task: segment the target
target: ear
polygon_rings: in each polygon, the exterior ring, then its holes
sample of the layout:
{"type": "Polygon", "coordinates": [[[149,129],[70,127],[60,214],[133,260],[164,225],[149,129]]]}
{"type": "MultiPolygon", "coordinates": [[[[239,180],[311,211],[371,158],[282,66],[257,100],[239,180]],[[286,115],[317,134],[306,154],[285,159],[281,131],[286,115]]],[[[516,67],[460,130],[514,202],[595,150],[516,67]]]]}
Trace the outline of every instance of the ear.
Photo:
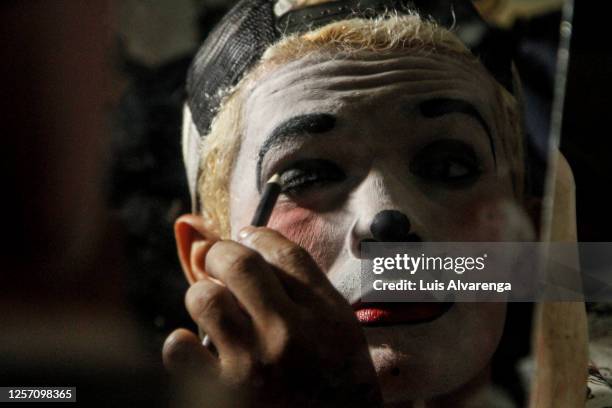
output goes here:
{"type": "Polygon", "coordinates": [[[202,279],[207,276],[204,267],[205,258],[208,251],[213,244],[221,238],[214,231],[212,222],[206,221],[201,215],[187,214],[181,216],[175,221],[174,228],[175,237],[178,255],[183,271],[188,282],[192,284],[202,279]]]}

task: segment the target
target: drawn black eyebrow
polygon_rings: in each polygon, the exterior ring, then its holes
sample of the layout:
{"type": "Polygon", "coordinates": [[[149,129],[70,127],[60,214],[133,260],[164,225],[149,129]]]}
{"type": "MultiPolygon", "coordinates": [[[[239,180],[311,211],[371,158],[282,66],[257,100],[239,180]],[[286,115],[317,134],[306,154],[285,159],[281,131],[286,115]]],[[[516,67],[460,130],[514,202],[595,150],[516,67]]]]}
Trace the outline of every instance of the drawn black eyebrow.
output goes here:
{"type": "Polygon", "coordinates": [[[464,100],[448,98],[435,98],[424,101],[419,104],[419,108],[422,115],[428,118],[433,118],[453,113],[467,114],[477,120],[484,129],[489,139],[489,142],[495,164],[496,164],[496,156],[494,143],[491,131],[489,126],[480,113],[472,104],[464,100]]]}
{"type": "Polygon", "coordinates": [[[256,171],[256,177],[257,189],[261,192],[262,183],[261,176],[263,160],[268,151],[286,141],[287,139],[302,135],[315,134],[319,134],[327,132],[331,130],[335,127],[336,119],[334,115],[327,113],[312,113],[292,117],[276,127],[266,139],[259,150],[256,171]]]}

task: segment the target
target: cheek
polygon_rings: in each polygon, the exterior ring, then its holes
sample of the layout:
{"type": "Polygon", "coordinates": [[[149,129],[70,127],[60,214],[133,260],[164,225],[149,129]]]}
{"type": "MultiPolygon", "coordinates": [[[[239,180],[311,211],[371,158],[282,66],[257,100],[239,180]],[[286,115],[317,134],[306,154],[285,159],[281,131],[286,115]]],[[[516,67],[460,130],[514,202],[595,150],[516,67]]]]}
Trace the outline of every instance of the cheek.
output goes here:
{"type": "Polygon", "coordinates": [[[452,241],[480,241],[485,242],[508,241],[527,241],[535,239],[534,224],[526,212],[524,207],[513,198],[507,195],[491,194],[491,195],[478,197],[454,213],[455,216],[451,218],[446,226],[445,236],[452,241]]]}
{"type": "Polygon", "coordinates": [[[466,190],[450,191],[441,196],[423,195],[416,212],[416,221],[421,223],[426,231],[425,238],[432,241],[494,241],[513,240],[525,236],[529,236],[530,223],[525,221],[524,211],[515,199],[511,188],[511,184],[490,176],[489,179],[466,190]]]}
{"type": "Polygon", "coordinates": [[[307,209],[297,207],[289,208],[285,206],[279,205],[274,211],[268,225],[271,228],[280,232],[289,239],[307,250],[311,255],[323,271],[327,271],[337,256],[342,241],[341,232],[320,213],[316,213],[307,209]]]}

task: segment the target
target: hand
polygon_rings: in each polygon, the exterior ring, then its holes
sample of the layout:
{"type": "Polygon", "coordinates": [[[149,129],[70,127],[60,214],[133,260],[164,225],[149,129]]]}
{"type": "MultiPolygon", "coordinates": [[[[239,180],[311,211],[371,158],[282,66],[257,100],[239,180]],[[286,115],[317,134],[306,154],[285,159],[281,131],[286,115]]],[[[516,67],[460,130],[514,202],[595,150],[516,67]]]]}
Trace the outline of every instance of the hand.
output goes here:
{"type": "Polygon", "coordinates": [[[230,390],[242,394],[247,406],[352,406],[380,406],[382,399],[364,335],[351,307],[336,290],[306,251],[271,229],[248,227],[241,232],[240,242],[225,240],[214,243],[206,254],[205,267],[211,278],[205,278],[192,285],[186,295],[186,306],[193,319],[210,337],[219,352],[217,357],[201,345],[196,335],[182,328],[168,336],[163,352],[165,365],[172,371],[196,373],[210,383],[211,377],[230,390]]]}

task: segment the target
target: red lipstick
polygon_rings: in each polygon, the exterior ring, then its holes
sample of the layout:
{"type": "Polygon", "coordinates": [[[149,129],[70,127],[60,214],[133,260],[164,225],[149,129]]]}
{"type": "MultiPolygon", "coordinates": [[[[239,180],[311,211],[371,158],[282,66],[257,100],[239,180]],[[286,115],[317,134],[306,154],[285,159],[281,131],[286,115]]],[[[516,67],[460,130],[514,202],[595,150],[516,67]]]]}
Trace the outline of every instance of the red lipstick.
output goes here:
{"type": "Polygon", "coordinates": [[[435,320],[440,317],[448,311],[454,303],[452,302],[414,302],[396,303],[392,302],[378,303],[363,303],[359,302],[353,306],[356,316],[361,324],[365,326],[381,326],[399,324],[413,324],[429,322],[435,320]]]}

